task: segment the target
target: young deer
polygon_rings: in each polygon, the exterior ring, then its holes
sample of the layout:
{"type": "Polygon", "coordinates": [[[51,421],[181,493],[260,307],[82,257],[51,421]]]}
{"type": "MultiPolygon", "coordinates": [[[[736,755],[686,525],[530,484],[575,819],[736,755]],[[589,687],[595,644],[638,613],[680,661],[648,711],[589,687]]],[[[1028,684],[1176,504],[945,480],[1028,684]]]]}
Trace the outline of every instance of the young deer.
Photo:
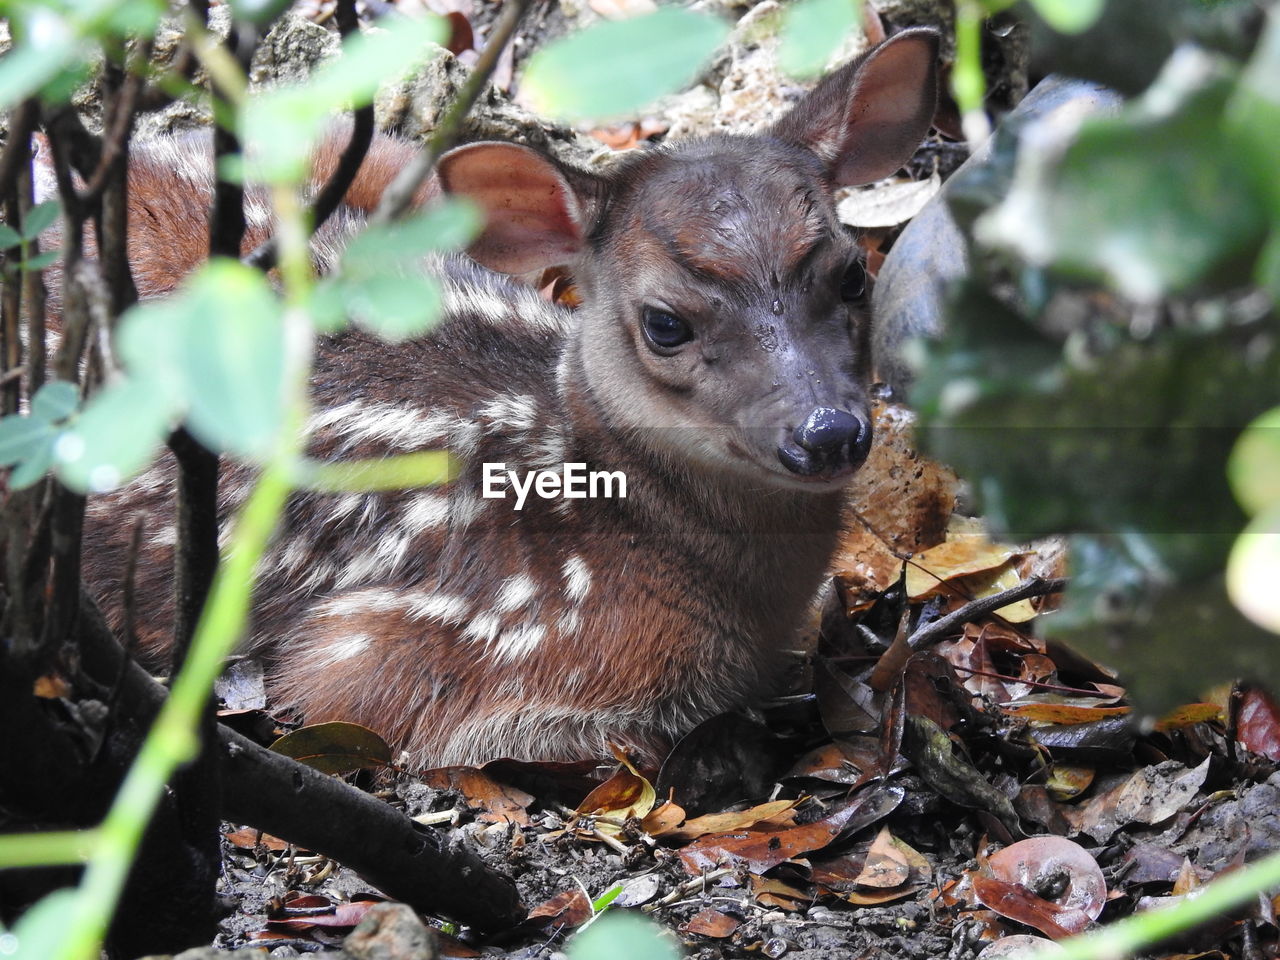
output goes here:
{"type": "MultiPolygon", "coordinates": [[[[314,375],[313,456],[352,459],[447,446],[461,459],[460,475],[449,486],[388,493],[294,496],[256,593],[252,645],[268,658],[275,704],[296,706],[308,722],[342,718],[371,726],[418,763],[467,763],[502,756],[564,760],[605,756],[612,741],[650,763],[698,721],[771,692],[818,592],[838,537],[844,485],[866,457],[870,441],[863,272],[854,243],[836,218],[831,191],[891,175],[928,132],[935,105],[936,34],[911,29],[826,78],[785,117],[759,135],[700,138],[625,155],[606,173],[573,169],[530,147],[478,142],[447,153],[439,165],[441,186],[479,202],[488,219],[467,260],[445,266],[447,319],[429,336],[394,346],[353,331],[321,343],[314,375]],[[605,499],[486,497],[486,463],[517,471],[558,469],[566,462],[625,476],[626,496],[605,499]],[[585,299],[576,313],[547,302],[505,277],[554,265],[569,265],[585,299]]],[[[133,172],[134,205],[168,217],[134,216],[134,268],[144,293],[164,292],[199,258],[208,199],[170,143],[138,151],[133,172]]],[[[160,504],[169,471],[162,465],[125,490],[91,501],[87,577],[114,619],[126,545],[121,516],[160,504]]],[[[137,627],[145,648],[163,644],[170,615],[167,581],[174,530],[151,525],[139,577],[137,627]]],[[[379,139],[356,191],[376,198],[406,145],[379,139]]],[[[228,510],[243,493],[236,473],[223,475],[228,510]]]]}

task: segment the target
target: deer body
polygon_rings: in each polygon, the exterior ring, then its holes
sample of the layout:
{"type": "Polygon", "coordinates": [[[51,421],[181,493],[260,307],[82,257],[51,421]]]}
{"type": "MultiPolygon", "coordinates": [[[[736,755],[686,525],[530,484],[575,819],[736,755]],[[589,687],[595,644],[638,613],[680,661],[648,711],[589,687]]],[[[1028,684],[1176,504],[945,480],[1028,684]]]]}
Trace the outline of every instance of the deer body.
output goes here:
{"type": "MultiPolygon", "coordinates": [[[[441,185],[479,201],[489,220],[470,256],[445,262],[446,319],[430,336],[393,346],[354,331],[322,342],[313,375],[312,456],[346,459],[448,447],[462,467],[447,487],[364,494],[296,494],[263,567],[256,597],[251,641],[271,663],[274,701],[298,706],[308,722],[345,718],[374,728],[418,762],[457,763],[502,756],[561,760],[605,756],[612,740],[651,762],[696,722],[769,692],[820,588],[838,536],[843,487],[870,445],[864,336],[855,249],[834,216],[831,189],[892,174],[927,131],[933,108],[934,34],[910,30],[833,76],[764,136],[709,138],[634,155],[603,175],[572,169],[525,147],[490,143],[458,148],[440,163],[441,185]],[[523,472],[574,463],[627,476],[625,499],[529,498],[522,504],[483,496],[485,463],[523,472]],[[585,302],[576,313],[547,302],[503,274],[571,263],[585,302]]],[[[113,617],[125,550],[121,514],[158,507],[169,471],[163,463],[129,487],[91,502],[86,575],[113,617]]],[[[167,581],[173,530],[153,520],[139,576],[137,621],[144,647],[162,647],[169,625],[167,581]]],[[[160,293],[181,267],[148,268],[145,237],[133,246],[140,289],[160,293]]],[[[155,194],[167,174],[144,155],[133,173],[135,195],[155,194]]],[[[236,468],[224,469],[224,509],[233,510],[246,489],[236,468]]],[[[346,211],[319,241],[337,244],[359,214],[346,211]]],[[[376,156],[404,145],[376,142],[376,156]]],[[[359,189],[376,197],[368,174],[359,189]]]]}

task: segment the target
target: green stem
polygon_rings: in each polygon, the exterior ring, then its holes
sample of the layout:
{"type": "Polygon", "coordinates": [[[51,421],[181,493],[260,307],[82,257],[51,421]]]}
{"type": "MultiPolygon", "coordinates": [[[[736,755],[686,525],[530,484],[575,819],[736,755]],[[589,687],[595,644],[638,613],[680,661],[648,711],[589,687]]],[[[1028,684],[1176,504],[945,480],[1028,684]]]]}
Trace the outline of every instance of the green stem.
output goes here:
{"type": "Polygon", "coordinates": [[[56,831],[0,836],[0,866],[7,869],[58,864],[80,864],[93,855],[100,840],[99,832],[97,828],[85,830],[56,831]]]}
{"type": "Polygon", "coordinates": [[[175,768],[195,756],[199,747],[195,732],[209,690],[247,624],[254,569],[265,550],[288,495],[294,446],[286,446],[260,477],[238,521],[234,541],[217,574],[189,654],[151,730],[124,781],[100,830],[100,841],[82,879],[59,960],[94,960],[106,932],[143,833],[175,768]]]}
{"type": "Polygon", "coordinates": [[[961,112],[963,129],[972,150],[990,134],[990,126],[983,107],[986,87],[981,61],[981,37],[984,12],[977,0],[960,0],[956,5],[956,22],[955,29],[956,53],[951,75],[952,93],[961,112]]]}

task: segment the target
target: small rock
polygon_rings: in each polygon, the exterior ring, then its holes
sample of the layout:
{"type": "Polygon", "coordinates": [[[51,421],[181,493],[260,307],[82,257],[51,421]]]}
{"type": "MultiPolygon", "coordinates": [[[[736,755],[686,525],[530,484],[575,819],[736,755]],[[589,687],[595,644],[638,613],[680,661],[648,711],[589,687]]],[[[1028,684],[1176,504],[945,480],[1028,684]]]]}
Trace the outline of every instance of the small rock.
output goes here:
{"type": "Polygon", "coordinates": [[[344,949],[353,960],[435,960],[439,955],[437,939],[434,931],[427,927],[410,907],[396,903],[384,903],[373,907],[357,927],[344,941],[344,949]]]}

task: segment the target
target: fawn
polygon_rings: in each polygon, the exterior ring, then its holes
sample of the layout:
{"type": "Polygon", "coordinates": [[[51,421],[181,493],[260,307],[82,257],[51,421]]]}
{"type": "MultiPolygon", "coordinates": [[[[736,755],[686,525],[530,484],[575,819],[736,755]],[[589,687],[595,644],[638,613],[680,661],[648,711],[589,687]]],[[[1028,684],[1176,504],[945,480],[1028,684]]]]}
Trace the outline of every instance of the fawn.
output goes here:
{"type": "MultiPolygon", "coordinates": [[[[607,756],[611,741],[650,763],[695,723],[772,691],[818,593],[839,534],[844,488],[871,445],[863,274],[855,243],[835,217],[832,190],[889,176],[909,158],[930,127],[935,105],[937,36],[918,28],[901,33],[826,78],[779,121],[757,135],[704,137],[628,153],[604,173],[575,169],[526,146],[483,141],[454,149],[438,165],[439,186],[480,203],[488,223],[468,254],[443,266],[447,318],[431,335],[393,346],[354,330],[321,342],[313,375],[312,455],[352,459],[445,446],[461,460],[459,476],[446,487],[366,494],[295,494],[259,577],[250,645],[266,658],[274,703],[295,706],[308,722],[339,718],[369,725],[416,763],[464,763],[499,757],[569,760],[607,756]],[[551,303],[507,277],[556,265],[569,266],[585,300],[576,312],[551,303]],[[578,497],[568,464],[612,480],[612,496],[578,497]],[[533,493],[521,470],[562,473],[533,493]]],[[[144,296],[169,291],[202,256],[211,177],[206,146],[165,141],[139,147],[132,161],[131,259],[144,296]]],[[[89,501],[85,579],[117,623],[128,515],[142,509],[152,515],[138,573],[136,622],[145,657],[164,644],[171,613],[168,579],[175,532],[162,520],[172,468],[162,462],[126,489],[89,501]]],[[[341,216],[316,239],[321,265],[387,183],[409,145],[378,138],[341,216]]],[[[224,467],[224,509],[232,510],[245,491],[241,470],[224,467]]],[[[270,230],[250,208],[250,245],[270,230]]]]}

